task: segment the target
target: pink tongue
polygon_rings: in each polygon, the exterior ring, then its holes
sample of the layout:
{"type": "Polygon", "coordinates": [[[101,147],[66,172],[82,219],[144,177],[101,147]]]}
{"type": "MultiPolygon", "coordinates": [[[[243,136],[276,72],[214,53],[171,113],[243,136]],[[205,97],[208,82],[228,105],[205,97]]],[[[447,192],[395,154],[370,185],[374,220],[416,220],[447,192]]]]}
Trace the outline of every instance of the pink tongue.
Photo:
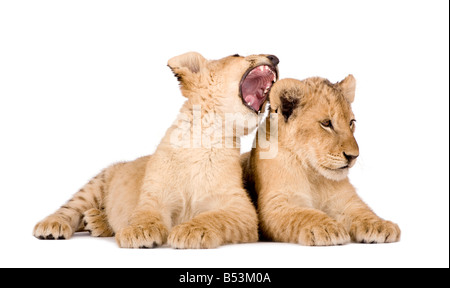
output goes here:
{"type": "Polygon", "coordinates": [[[259,110],[261,106],[264,101],[264,98],[261,99],[255,95],[247,95],[244,100],[250,106],[256,111],[258,111],[259,110]]]}
{"type": "Polygon", "coordinates": [[[255,79],[253,80],[247,81],[246,80],[242,86],[242,92],[244,96],[244,101],[256,111],[258,111],[260,108],[265,99],[264,98],[264,94],[261,88],[260,88],[264,82],[262,79],[255,79]]]}
{"type": "Polygon", "coordinates": [[[264,94],[264,90],[268,88],[268,84],[272,82],[274,77],[272,72],[268,69],[260,69],[257,67],[245,78],[241,86],[243,98],[247,105],[251,106],[255,111],[259,111],[265,99],[264,94]]]}

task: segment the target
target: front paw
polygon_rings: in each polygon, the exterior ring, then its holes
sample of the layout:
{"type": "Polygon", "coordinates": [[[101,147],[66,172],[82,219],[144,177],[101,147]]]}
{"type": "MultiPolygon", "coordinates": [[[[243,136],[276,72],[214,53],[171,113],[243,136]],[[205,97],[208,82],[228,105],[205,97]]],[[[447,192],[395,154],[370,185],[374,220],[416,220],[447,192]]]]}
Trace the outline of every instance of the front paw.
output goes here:
{"type": "Polygon", "coordinates": [[[298,241],[299,244],[309,246],[323,246],[342,245],[350,242],[350,237],[344,226],[339,223],[331,220],[327,221],[313,225],[309,225],[301,229],[298,241]]]}
{"type": "Polygon", "coordinates": [[[122,248],[154,248],[162,245],[166,242],[167,236],[167,230],[164,226],[160,225],[131,225],[120,230],[116,234],[115,238],[118,245],[122,248]]]}
{"type": "Polygon", "coordinates": [[[368,243],[385,243],[398,242],[400,239],[401,232],[398,225],[390,221],[383,220],[379,220],[371,221],[357,220],[353,222],[350,231],[351,236],[353,242],[368,243]]]}
{"type": "Polygon", "coordinates": [[[216,248],[222,244],[221,237],[215,232],[210,229],[195,224],[189,223],[185,223],[177,226],[172,230],[168,238],[168,243],[171,247],[175,248],[184,249],[201,249],[216,248]]]}

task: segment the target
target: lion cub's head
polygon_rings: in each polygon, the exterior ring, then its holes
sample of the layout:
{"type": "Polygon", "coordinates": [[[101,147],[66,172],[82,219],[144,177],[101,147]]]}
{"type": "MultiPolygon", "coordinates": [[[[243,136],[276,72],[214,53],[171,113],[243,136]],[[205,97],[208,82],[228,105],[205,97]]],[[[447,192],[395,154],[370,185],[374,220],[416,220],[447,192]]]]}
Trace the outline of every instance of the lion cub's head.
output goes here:
{"type": "Polygon", "coordinates": [[[275,84],[270,94],[271,113],[278,113],[278,128],[279,144],[297,155],[307,165],[329,179],[338,181],[347,177],[349,169],[354,165],[359,154],[359,148],[354,137],[355,125],[355,118],[350,105],[354,99],[356,82],[354,76],[350,75],[342,81],[334,84],[325,79],[317,77],[311,78],[301,81],[293,79],[283,79],[275,84]]]}
{"type": "Polygon", "coordinates": [[[278,78],[278,71],[277,66],[279,62],[278,58],[273,55],[253,55],[246,57],[241,56],[237,54],[217,60],[207,60],[201,54],[194,52],[191,52],[175,57],[169,60],[168,65],[172,70],[180,82],[180,87],[184,96],[194,98],[192,101],[208,100],[209,97],[220,97],[229,99],[224,104],[224,99],[214,99],[224,107],[226,112],[237,112],[243,110],[235,106],[246,106],[245,112],[251,111],[256,112],[260,111],[268,95],[269,90],[278,78]]]}
{"type": "MultiPolygon", "coordinates": [[[[213,112],[225,121],[226,115],[234,114],[240,116],[246,120],[251,119],[253,120],[258,119],[257,115],[263,108],[271,88],[278,78],[278,70],[277,66],[279,62],[278,58],[273,55],[253,55],[246,57],[235,55],[230,56],[217,60],[208,60],[198,53],[194,52],[190,52],[173,58],[168,61],[168,65],[180,82],[180,87],[183,95],[188,98],[190,105],[196,105],[208,113],[213,112]]],[[[244,127],[250,131],[256,127],[256,121],[250,121],[254,123],[253,127],[244,127]]]]}

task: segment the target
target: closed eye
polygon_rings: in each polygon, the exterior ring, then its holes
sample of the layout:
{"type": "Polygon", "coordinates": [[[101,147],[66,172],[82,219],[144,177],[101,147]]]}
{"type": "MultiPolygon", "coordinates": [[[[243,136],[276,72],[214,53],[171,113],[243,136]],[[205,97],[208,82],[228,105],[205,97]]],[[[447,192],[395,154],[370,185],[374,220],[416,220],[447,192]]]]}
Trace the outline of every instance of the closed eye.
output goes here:
{"type": "Polygon", "coordinates": [[[354,119],[353,118],[350,122],[350,126],[353,130],[355,128],[355,124],[356,120],[354,119]]]}

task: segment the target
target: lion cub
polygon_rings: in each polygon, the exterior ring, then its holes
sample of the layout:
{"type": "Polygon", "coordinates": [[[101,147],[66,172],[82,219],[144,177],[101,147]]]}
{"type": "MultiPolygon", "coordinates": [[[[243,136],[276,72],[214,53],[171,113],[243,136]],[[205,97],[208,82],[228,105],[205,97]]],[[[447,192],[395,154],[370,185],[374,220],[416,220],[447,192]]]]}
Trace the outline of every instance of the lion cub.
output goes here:
{"type": "Polygon", "coordinates": [[[246,57],[235,55],[218,60],[208,60],[198,53],[190,52],[170,59],[168,65],[179,80],[182,93],[187,99],[180,111],[179,116],[169,129],[153,155],[140,158],[131,162],[116,164],[106,169],[88,183],[57,211],[36,225],[34,229],[34,236],[41,239],[69,239],[75,231],[88,230],[95,236],[114,236],[119,247],[136,248],[152,248],[166,243],[175,248],[212,248],[227,243],[253,242],[258,240],[256,212],[242,184],[242,172],[239,161],[240,156],[239,137],[255,129],[259,121],[258,114],[266,100],[269,90],[278,77],[278,58],[272,55],[254,55],[246,57]]]}
{"type": "Polygon", "coordinates": [[[341,82],[334,84],[323,78],[310,78],[303,81],[288,79],[281,80],[274,85],[270,93],[271,113],[257,132],[266,136],[256,138],[256,148],[249,153],[242,155],[241,161],[244,171],[244,180],[248,189],[256,193],[260,224],[263,235],[275,241],[298,243],[304,245],[338,245],[351,241],[369,243],[395,242],[400,240],[400,229],[396,224],[379,218],[358,196],[347,175],[359,155],[359,149],[354,136],[355,120],[351,107],[355,94],[355,78],[350,75],[341,82]],[[272,145],[277,145],[278,152],[260,157],[272,145]],[[262,139],[270,143],[265,148],[261,148],[262,139]]]}

